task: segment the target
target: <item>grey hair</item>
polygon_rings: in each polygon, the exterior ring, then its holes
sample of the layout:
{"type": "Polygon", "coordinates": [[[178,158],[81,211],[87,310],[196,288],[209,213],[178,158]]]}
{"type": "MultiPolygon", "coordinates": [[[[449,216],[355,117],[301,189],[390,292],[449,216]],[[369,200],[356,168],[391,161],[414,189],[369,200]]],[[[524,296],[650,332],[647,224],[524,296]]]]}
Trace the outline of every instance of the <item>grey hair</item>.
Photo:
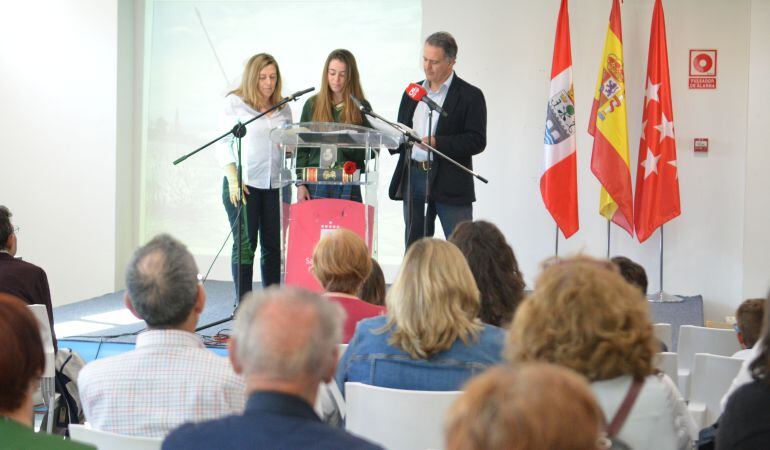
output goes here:
{"type": "Polygon", "coordinates": [[[259,375],[275,380],[292,381],[306,377],[315,382],[320,381],[336,361],[333,355],[335,348],[340,344],[345,313],[341,306],[325,299],[317,294],[297,288],[282,288],[272,287],[259,292],[253,292],[246,295],[239,306],[235,319],[233,335],[235,342],[235,356],[243,368],[245,375],[259,375]],[[312,310],[315,319],[311,330],[307,330],[298,344],[294,339],[298,337],[296,328],[288,327],[263,317],[265,308],[274,304],[283,307],[288,321],[292,321],[291,316],[299,310],[312,310]]]}
{"type": "Polygon", "coordinates": [[[167,234],[160,234],[145,245],[137,249],[127,267],[125,278],[129,298],[136,312],[150,327],[163,328],[178,326],[185,321],[196,303],[197,293],[197,267],[193,257],[184,244],[167,234]]]}
{"type": "Polygon", "coordinates": [[[10,219],[12,215],[10,211],[6,206],[0,205],[0,250],[7,250],[7,242],[9,238],[14,232],[10,219]]]}
{"type": "Polygon", "coordinates": [[[432,46],[441,48],[444,50],[445,58],[453,60],[457,58],[458,48],[456,41],[452,35],[448,32],[440,31],[432,34],[426,39],[425,43],[432,46]]]}

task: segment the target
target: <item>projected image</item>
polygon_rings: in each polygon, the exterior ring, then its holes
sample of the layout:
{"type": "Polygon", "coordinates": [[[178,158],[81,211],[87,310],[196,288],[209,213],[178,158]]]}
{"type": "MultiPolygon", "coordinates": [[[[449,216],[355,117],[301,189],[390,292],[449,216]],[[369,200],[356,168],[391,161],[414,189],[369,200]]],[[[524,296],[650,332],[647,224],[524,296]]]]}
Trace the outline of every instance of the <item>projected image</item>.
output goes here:
{"type": "MultiPolygon", "coordinates": [[[[264,52],[272,54],[280,65],[284,96],[311,86],[319,87],[325,58],[332,49],[341,48],[349,49],[356,57],[365,95],[376,112],[395,120],[401,95],[408,84],[421,78],[421,0],[353,1],[316,1],[235,1],[229,2],[161,1],[147,2],[146,24],[149,31],[145,45],[145,84],[147,104],[144,120],[145,134],[142,175],[141,236],[143,241],[160,232],[170,232],[189,245],[192,252],[204,260],[215,255],[230,230],[222,201],[223,170],[218,165],[213,149],[205,150],[176,166],[171,162],[223,133],[232,125],[221,123],[225,95],[239,84],[244,64],[254,54],[264,52]]],[[[380,163],[378,256],[381,264],[399,264],[403,255],[403,233],[402,204],[388,199],[387,190],[397,159],[383,152],[380,163]]],[[[298,121],[307,95],[290,105],[294,122],[298,121]]],[[[230,260],[230,246],[228,242],[220,258],[230,260]]]]}

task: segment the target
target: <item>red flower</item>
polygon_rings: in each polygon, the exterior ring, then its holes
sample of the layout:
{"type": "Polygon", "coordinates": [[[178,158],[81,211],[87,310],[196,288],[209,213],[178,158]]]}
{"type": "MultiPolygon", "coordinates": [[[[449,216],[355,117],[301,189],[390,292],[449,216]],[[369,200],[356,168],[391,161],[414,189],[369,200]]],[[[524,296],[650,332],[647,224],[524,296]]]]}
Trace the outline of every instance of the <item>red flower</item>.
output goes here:
{"type": "Polygon", "coordinates": [[[358,168],[357,167],[356,163],[353,161],[346,161],[343,166],[343,170],[345,174],[351,175],[355,173],[358,168]]]}

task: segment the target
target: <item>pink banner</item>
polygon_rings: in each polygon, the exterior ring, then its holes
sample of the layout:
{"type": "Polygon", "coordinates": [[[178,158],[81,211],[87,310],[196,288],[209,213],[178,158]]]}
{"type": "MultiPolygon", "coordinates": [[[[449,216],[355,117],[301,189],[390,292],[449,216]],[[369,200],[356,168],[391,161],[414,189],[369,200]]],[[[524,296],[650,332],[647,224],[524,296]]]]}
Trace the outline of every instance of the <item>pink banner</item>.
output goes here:
{"type": "Polygon", "coordinates": [[[353,201],[337,199],[316,199],[290,205],[288,240],[288,246],[286,260],[285,284],[300,287],[321,293],[323,289],[311,273],[312,255],[317,243],[324,234],[340,228],[345,228],[353,231],[365,239],[366,222],[365,217],[365,211],[369,212],[368,217],[369,238],[367,244],[371,254],[374,219],[374,207],[353,201]]]}

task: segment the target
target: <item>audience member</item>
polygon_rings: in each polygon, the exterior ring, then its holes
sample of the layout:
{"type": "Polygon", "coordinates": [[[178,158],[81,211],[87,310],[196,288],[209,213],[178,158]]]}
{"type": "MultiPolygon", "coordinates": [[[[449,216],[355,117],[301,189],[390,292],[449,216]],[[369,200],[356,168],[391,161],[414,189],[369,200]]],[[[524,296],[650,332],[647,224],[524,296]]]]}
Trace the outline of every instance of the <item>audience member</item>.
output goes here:
{"type": "Polygon", "coordinates": [[[12,215],[7,207],[0,205],[0,291],[22,299],[28,304],[40,304],[46,306],[55,349],[58,345],[54,331],[54,326],[51,298],[47,276],[43,269],[33,264],[24,261],[20,258],[15,258],[18,246],[17,227],[13,226],[10,219],[12,215]]]}
{"type": "Polygon", "coordinates": [[[770,402],[770,325],[770,311],[764,307],[764,325],[761,338],[754,346],[756,357],[746,361],[751,380],[737,387],[727,398],[717,431],[716,446],[717,450],[721,449],[748,450],[770,448],[770,410],[768,406],[770,402]]]}
{"type": "Polygon", "coordinates": [[[624,256],[616,256],[611,259],[612,263],[619,269],[621,275],[626,281],[639,288],[642,292],[642,294],[646,296],[648,288],[648,281],[646,272],[643,266],[624,256]]]}
{"type": "Polygon", "coordinates": [[[163,449],[267,448],[282,449],[375,449],[379,447],[336,428],[323,424],[312,409],[320,382],[330,382],[336,367],[344,313],[338,304],[325,301],[316,294],[290,288],[270,288],[260,293],[251,293],[242,302],[236,314],[234,331],[230,344],[230,359],[236,372],[244,375],[249,396],[245,413],[197,424],[186,424],[173,432],[164,440],[163,449]]]}
{"type": "Polygon", "coordinates": [[[119,355],[90,362],[81,371],[77,382],[86,418],[94,428],[127,435],[161,437],[184,422],[206,420],[242,411],[245,403],[244,384],[242,378],[234,373],[227,360],[206,349],[201,340],[194,332],[205,303],[205,291],[197,279],[197,268],[192,255],[183,244],[168,235],[159,235],[135,252],[127,268],[125,304],[132,313],[147,323],[148,330],[137,336],[135,349],[119,355]]]}
{"type": "Polygon", "coordinates": [[[639,387],[638,395],[617,437],[632,448],[679,449],[690,448],[697,431],[684,402],[673,382],[665,374],[656,375],[653,360],[656,348],[647,305],[643,300],[641,291],[625,281],[610,262],[577,257],[552,264],[538,277],[533,294],[524,301],[515,315],[507,342],[506,357],[510,362],[541,361],[559,364],[577,371],[588,379],[608,422],[611,422],[624,399],[639,387]]]}
{"type": "Polygon", "coordinates": [[[385,305],[386,285],[384,275],[382,270],[376,259],[372,259],[372,269],[360,290],[359,289],[358,297],[363,300],[374,305],[383,306],[385,305]]]}
{"type": "Polygon", "coordinates": [[[481,307],[479,315],[482,322],[500,327],[508,325],[511,320],[516,309],[524,296],[525,283],[512,248],[508,244],[503,234],[493,223],[483,221],[463,222],[457,226],[448,240],[456,245],[465,256],[468,262],[481,295],[481,307]]]}
{"type": "Polygon", "coordinates": [[[340,362],[335,379],[340,390],[344,393],[344,383],[350,381],[391,388],[436,391],[457,390],[472,376],[500,361],[504,332],[499,328],[482,323],[477,317],[480,306],[479,293],[467,262],[457,247],[447,241],[425,238],[416,242],[409,247],[396,280],[386,295],[387,316],[372,318],[359,322],[356,332],[340,362]]]}
{"type": "Polygon", "coordinates": [[[312,269],[313,273],[325,290],[325,297],[340,304],[347,313],[343,334],[343,343],[348,343],[353,335],[357,323],[363,319],[385,314],[385,307],[374,305],[360,299],[356,295],[371,271],[372,264],[368,249],[362,238],[352,231],[345,229],[339,229],[323,236],[316,246],[312,258],[312,269]]]}
{"type": "Polygon", "coordinates": [[[761,298],[745,300],[739,307],[736,312],[736,322],[734,326],[736,331],[737,337],[742,349],[734,354],[733,357],[745,359],[753,353],[751,350],[757,342],[762,331],[764,312],[766,300],[761,298]]]}
{"type": "Polygon", "coordinates": [[[64,441],[63,437],[33,432],[33,396],[39,385],[39,380],[45,367],[44,352],[37,320],[26,306],[24,301],[16,297],[0,292],[0,338],[3,348],[0,354],[0,447],[5,450],[48,449],[89,449],[93,447],[72,442],[64,441]]]}
{"type": "MultiPolygon", "coordinates": [[[[634,286],[639,288],[644,296],[643,298],[646,302],[646,297],[648,286],[648,281],[645,269],[641,265],[626,257],[622,256],[616,256],[610,259],[611,261],[619,271],[622,277],[629,283],[634,286]]],[[[668,348],[666,344],[660,340],[656,338],[656,342],[658,343],[661,352],[668,352],[668,348]]]]}
{"type": "Polygon", "coordinates": [[[446,450],[597,450],[604,423],[604,417],[585,379],[572,371],[552,364],[528,363],[515,368],[495,367],[472,379],[464,388],[464,394],[451,406],[446,426],[446,450]]]}

